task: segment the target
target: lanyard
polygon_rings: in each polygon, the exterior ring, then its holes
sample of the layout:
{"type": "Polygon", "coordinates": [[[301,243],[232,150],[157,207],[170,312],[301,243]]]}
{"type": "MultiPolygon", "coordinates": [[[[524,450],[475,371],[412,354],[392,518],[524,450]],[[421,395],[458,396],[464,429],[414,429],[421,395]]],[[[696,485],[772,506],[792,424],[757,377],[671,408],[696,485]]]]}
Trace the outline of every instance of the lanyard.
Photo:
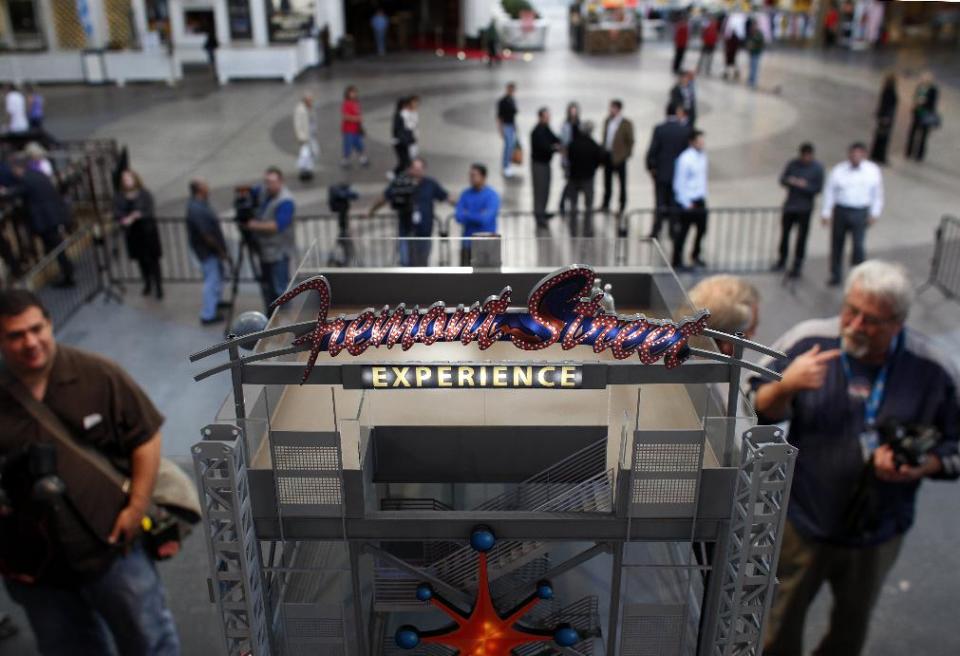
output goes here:
{"type": "MultiPolygon", "coordinates": [[[[903,330],[892,340],[887,360],[875,378],[869,395],[864,404],[864,427],[869,430],[875,428],[881,405],[883,401],[886,383],[893,355],[899,348],[902,340],[903,330]]],[[[848,385],[853,378],[848,355],[844,351],[841,355],[841,362],[848,385]]]]}

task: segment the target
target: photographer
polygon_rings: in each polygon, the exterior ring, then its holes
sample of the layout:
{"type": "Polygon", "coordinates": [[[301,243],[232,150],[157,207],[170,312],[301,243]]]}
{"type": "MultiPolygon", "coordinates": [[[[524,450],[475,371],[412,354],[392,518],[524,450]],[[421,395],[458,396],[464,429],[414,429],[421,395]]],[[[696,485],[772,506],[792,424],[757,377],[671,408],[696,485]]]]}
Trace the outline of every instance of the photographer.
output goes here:
{"type": "Polygon", "coordinates": [[[114,362],[55,342],[49,315],[37,297],[23,289],[0,292],[0,348],[5,368],[0,373],[0,458],[6,461],[1,482],[5,499],[0,536],[0,570],[11,598],[24,607],[43,656],[116,653],[135,655],[174,656],[179,653],[179,642],[160,578],[139,537],[152,498],[160,460],[162,416],[141,389],[114,362]],[[115,515],[92,517],[78,508],[91,508],[90,497],[103,493],[89,459],[60,457],[68,452],[57,449],[52,474],[33,482],[32,497],[14,482],[32,476],[38,459],[16,460],[17,452],[62,443],[71,438],[107,460],[116,470],[129,476],[130,484],[124,507],[115,515]],[[39,483],[47,497],[37,502],[39,483]],[[93,526],[105,526],[102,533],[93,526]]]}
{"type": "Polygon", "coordinates": [[[434,203],[440,201],[451,202],[448,192],[434,179],[426,175],[426,162],[420,158],[414,158],[405,172],[395,177],[371,209],[369,213],[371,217],[385,204],[389,202],[398,215],[400,243],[400,266],[427,266],[431,250],[431,238],[433,231],[434,203]]]}
{"type": "Polygon", "coordinates": [[[754,380],[756,409],[761,422],[771,423],[790,419],[789,442],[799,449],[777,575],[780,583],[771,613],[763,652],[771,656],[801,655],[805,612],[825,580],[830,585],[834,601],[830,627],[815,653],[824,656],[857,656],[865,643],[872,610],[914,518],[916,492],[923,478],[956,479],[960,473],[960,457],[957,452],[958,426],[957,380],[920,335],[904,327],[914,290],[903,268],[877,259],[854,267],[847,280],[844,301],[839,317],[803,322],[783,336],[775,346],[787,353],[787,359],[766,364],[783,374],[781,382],[764,383],[754,380]],[[895,454],[900,445],[880,441],[877,429],[891,421],[935,427],[943,437],[926,453],[917,454],[916,465],[899,464],[895,454]],[[870,508],[858,503],[866,495],[874,500],[870,508]]]}
{"type": "Polygon", "coordinates": [[[241,224],[243,229],[252,233],[259,253],[261,269],[261,288],[265,305],[269,308],[273,301],[285,292],[290,282],[290,262],[296,255],[295,229],[293,225],[295,209],[295,204],[292,195],[284,183],[283,173],[277,167],[270,167],[265,171],[263,184],[252,189],[250,194],[254,209],[254,218],[241,224]]]}

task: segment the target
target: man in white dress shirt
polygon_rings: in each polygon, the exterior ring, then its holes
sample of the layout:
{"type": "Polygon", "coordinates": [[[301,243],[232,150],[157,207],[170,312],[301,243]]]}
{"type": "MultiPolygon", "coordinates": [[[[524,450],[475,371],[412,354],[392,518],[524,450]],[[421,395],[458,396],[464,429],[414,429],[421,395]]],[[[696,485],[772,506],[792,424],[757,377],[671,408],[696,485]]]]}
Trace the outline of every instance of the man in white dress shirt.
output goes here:
{"type": "Polygon", "coordinates": [[[6,118],[4,125],[7,132],[12,133],[23,133],[28,131],[29,127],[26,108],[26,99],[22,92],[12,84],[8,84],[4,100],[6,118]]]}
{"type": "Polygon", "coordinates": [[[673,249],[672,266],[676,269],[684,269],[683,254],[686,239],[691,225],[697,229],[692,254],[692,261],[695,266],[704,267],[705,263],[701,258],[701,243],[707,228],[708,213],[706,204],[707,194],[707,157],[704,151],[704,132],[694,129],[690,134],[689,145],[679,156],[676,161],[673,182],[674,198],[678,208],[671,229],[673,240],[673,249]]]}
{"type": "Polygon", "coordinates": [[[867,228],[878,220],[883,207],[883,188],[881,171],[877,165],[866,159],[866,145],[857,141],[848,148],[848,160],[833,166],[825,186],[822,213],[822,222],[825,227],[832,222],[831,253],[831,274],[827,284],[832,287],[840,285],[842,278],[842,260],[847,234],[852,236],[851,266],[855,266],[866,259],[864,244],[867,228]]]}

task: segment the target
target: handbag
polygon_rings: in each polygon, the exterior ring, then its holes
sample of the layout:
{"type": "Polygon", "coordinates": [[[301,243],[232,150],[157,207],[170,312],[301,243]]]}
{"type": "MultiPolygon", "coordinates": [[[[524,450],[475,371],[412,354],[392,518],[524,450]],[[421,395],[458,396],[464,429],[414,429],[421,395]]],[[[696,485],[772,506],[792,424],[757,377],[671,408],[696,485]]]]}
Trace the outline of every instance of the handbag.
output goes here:
{"type": "MultiPolygon", "coordinates": [[[[65,484],[67,498],[96,537],[105,543],[113,528],[117,515],[126,505],[131,480],[116,469],[108,459],[97,451],[78,442],[55,413],[35,398],[5,369],[0,374],[0,385],[53,437],[58,466],[57,474],[65,484]]],[[[167,458],[161,458],[152,498],[152,507],[146,511],[149,517],[164,517],[168,513],[176,520],[180,540],[189,533],[190,527],[201,519],[201,509],[197,489],[192,479],[178,466],[167,458]]]]}
{"type": "Polygon", "coordinates": [[[523,152],[522,148],[518,142],[515,146],[511,155],[511,163],[519,165],[523,163],[523,152]]]}

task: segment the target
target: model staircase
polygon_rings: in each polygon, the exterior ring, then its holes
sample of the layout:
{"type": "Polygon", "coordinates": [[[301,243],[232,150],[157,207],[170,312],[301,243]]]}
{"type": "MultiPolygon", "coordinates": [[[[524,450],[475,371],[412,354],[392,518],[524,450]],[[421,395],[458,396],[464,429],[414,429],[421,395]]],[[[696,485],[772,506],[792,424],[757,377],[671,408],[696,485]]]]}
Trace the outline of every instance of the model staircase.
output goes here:
{"type": "MultiPolygon", "coordinates": [[[[569,624],[582,633],[586,638],[572,647],[574,652],[587,656],[593,656],[595,638],[600,636],[599,624],[598,598],[594,596],[588,596],[558,610],[547,613],[538,613],[539,608],[535,608],[523,621],[523,625],[549,630],[565,623],[569,624]]],[[[548,643],[527,645],[513,650],[514,656],[544,656],[562,653],[548,643]]]]}

